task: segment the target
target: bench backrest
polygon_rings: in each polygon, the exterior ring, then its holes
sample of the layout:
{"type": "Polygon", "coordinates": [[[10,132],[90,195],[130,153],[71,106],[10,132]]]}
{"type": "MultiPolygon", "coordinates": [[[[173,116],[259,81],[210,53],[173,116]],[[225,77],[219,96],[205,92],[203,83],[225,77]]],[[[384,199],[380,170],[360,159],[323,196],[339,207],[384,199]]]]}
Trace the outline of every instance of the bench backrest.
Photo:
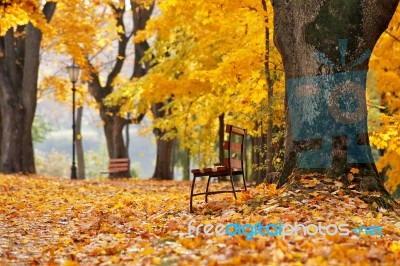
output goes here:
{"type": "Polygon", "coordinates": [[[245,138],[246,130],[232,125],[227,124],[225,132],[228,133],[228,140],[224,142],[225,157],[223,162],[224,166],[230,169],[237,171],[243,171],[244,167],[245,151],[245,144],[244,142],[245,138]]]}
{"type": "Polygon", "coordinates": [[[110,158],[109,165],[109,172],[124,172],[129,170],[129,158],[110,158]]]}

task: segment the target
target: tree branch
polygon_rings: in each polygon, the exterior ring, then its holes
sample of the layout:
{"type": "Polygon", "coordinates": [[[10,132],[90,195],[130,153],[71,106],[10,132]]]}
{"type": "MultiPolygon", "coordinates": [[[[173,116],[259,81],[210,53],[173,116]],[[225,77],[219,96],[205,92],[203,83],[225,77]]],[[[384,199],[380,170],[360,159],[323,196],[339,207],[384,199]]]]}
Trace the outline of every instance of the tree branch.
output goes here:
{"type": "Polygon", "coordinates": [[[395,40],[399,42],[400,42],[400,39],[392,34],[388,31],[386,29],[385,33],[386,33],[395,40]]]}
{"type": "Polygon", "coordinates": [[[118,33],[118,53],[116,58],[116,62],[111,72],[109,73],[106,84],[106,87],[111,87],[111,85],[114,80],[120,72],[121,70],[126,57],[126,50],[129,39],[130,38],[125,35],[125,27],[123,19],[123,16],[125,12],[125,6],[122,8],[117,8],[113,5],[110,5],[114,12],[115,12],[115,16],[117,17],[117,28],[122,27],[122,31],[118,33]]]}
{"type": "Polygon", "coordinates": [[[46,3],[43,8],[43,14],[45,15],[47,22],[50,22],[51,18],[52,18],[56,8],[56,2],[46,2],[46,3]]]}

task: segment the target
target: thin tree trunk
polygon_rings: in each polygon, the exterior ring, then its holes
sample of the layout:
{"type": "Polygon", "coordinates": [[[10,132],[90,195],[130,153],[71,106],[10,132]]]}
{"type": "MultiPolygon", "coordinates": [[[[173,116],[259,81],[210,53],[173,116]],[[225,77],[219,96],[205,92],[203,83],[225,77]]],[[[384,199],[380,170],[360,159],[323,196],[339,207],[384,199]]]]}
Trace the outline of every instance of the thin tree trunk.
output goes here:
{"type": "Polygon", "coordinates": [[[253,152],[252,141],[252,137],[251,135],[247,135],[246,137],[245,146],[245,154],[246,152],[245,161],[245,172],[246,180],[252,180],[251,177],[253,171],[252,170],[252,160],[253,152]]]}
{"type": "Polygon", "coordinates": [[[224,118],[224,114],[221,114],[219,117],[219,162],[222,163],[224,162],[224,141],[225,127],[224,118]]]}
{"type": "Polygon", "coordinates": [[[251,154],[252,154],[251,157],[252,173],[251,180],[253,180],[257,183],[255,184],[259,184],[259,173],[258,168],[257,170],[260,160],[260,154],[257,147],[258,145],[258,137],[254,136],[251,139],[251,149],[252,147],[251,154]]]}
{"type": "Polygon", "coordinates": [[[266,134],[262,132],[263,131],[262,127],[262,123],[257,124],[259,125],[257,126],[261,128],[261,134],[260,136],[253,137],[252,145],[253,147],[253,163],[256,167],[253,172],[253,179],[257,180],[256,181],[256,184],[259,184],[264,181],[264,180],[267,176],[267,167],[266,163],[267,153],[266,146],[267,138],[266,134]]]}
{"type": "Polygon", "coordinates": [[[378,1],[356,0],[327,0],[322,2],[317,0],[274,0],[275,41],[283,59],[286,82],[286,140],[284,170],[279,185],[283,185],[293,173],[301,173],[318,172],[336,178],[346,176],[353,167],[360,170],[354,181],[358,189],[364,191],[380,191],[386,198],[387,194],[378,176],[369,144],[365,98],[366,77],[370,54],[380,36],[388,26],[398,4],[398,0],[378,1]]]}
{"type": "Polygon", "coordinates": [[[77,108],[76,125],[76,151],[78,167],[77,166],[78,174],[78,179],[85,179],[85,171],[84,154],[81,129],[83,112],[83,107],[81,106],[77,108]]]}
{"type": "MultiPolygon", "coordinates": [[[[267,112],[267,126],[266,149],[266,173],[267,175],[272,172],[274,172],[273,165],[273,149],[272,145],[273,133],[273,86],[274,82],[272,78],[269,66],[270,58],[270,32],[268,27],[265,27],[265,56],[264,69],[266,77],[267,83],[267,95],[268,99],[267,112]]],[[[267,14],[267,9],[266,0],[262,0],[263,9],[267,14]]],[[[268,22],[268,17],[266,15],[266,26],[268,22]]]]}
{"type": "Polygon", "coordinates": [[[189,149],[186,148],[184,151],[184,155],[183,170],[183,180],[190,180],[190,158],[189,149]]]}
{"type": "MultiPolygon", "coordinates": [[[[125,126],[125,146],[128,156],[129,159],[129,152],[130,138],[130,125],[128,122],[125,126]]],[[[128,169],[131,169],[131,164],[130,159],[128,162],[128,169]]],[[[130,114],[129,112],[127,115],[127,119],[129,120],[131,119],[130,114]]]]}
{"type": "MultiPolygon", "coordinates": [[[[182,169],[182,180],[189,180],[190,172],[190,162],[189,151],[186,147],[182,152],[179,147],[180,147],[179,141],[177,138],[174,142],[172,155],[172,162],[173,170],[177,167],[181,167],[182,169]]],[[[173,171],[171,176],[174,176],[174,171],[173,171]]]]}

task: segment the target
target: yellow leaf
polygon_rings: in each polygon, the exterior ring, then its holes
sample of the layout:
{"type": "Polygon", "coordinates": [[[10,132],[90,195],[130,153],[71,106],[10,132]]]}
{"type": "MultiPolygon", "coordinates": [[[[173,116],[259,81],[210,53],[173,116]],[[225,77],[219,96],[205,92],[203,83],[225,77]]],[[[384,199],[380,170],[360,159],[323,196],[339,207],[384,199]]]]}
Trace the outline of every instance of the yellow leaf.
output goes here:
{"type": "Polygon", "coordinates": [[[357,168],[351,168],[350,172],[353,174],[358,174],[360,170],[357,168]]]}
{"type": "Polygon", "coordinates": [[[148,248],[144,248],[144,250],[140,253],[144,256],[151,255],[154,251],[154,249],[150,247],[146,247],[148,248]]]}
{"type": "Polygon", "coordinates": [[[117,233],[115,236],[116,238],[120,239],[125,237],[124,234],[117,233]]]}

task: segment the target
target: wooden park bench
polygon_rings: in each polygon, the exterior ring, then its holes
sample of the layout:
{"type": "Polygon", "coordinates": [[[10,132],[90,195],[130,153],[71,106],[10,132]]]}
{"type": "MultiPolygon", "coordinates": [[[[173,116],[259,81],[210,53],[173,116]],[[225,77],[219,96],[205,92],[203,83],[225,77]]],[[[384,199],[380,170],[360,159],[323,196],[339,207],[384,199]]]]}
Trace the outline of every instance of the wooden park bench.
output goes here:
{"type": "Polygon", "coordinates": [[[108,167],[108,171],[105,171],[100,173],[100,177],[102,177],[103,174],[111,174],[111,175],[124,172],[128,172],[129,170],[129,158],[110,158],[108,167]]]}
{"type": "Polygon", "coordinates": [[[205,202],[208,203],[208,195],[223,193],[233,193],[235,199],[237,198],[236,193],[242,190],[235,190],[233,180],[233,176],[238,175],[242,175],[244,186],[244,190],[247,190],[246,185],[244,167],[245,147],[244,142],[246,130],[235,126],[227,125],[226,128],[226,133],[228,133],[228,140],[224,142],[225,157],[223,163],[215,164],[212,168],[195,169],[191,170],[193,177],[190,196],[190,212],[193,212],[193,197],[201,195],[205,195],[205,202]],[[225,176],[229,177],[232,189],[233,190],[209,191],[210,180],[214,177],[220,178],[225,176]],[[197,177],[203,177],[208,176],[206,191],[201,193],[194,193],[195,182],[197,177]]]}

